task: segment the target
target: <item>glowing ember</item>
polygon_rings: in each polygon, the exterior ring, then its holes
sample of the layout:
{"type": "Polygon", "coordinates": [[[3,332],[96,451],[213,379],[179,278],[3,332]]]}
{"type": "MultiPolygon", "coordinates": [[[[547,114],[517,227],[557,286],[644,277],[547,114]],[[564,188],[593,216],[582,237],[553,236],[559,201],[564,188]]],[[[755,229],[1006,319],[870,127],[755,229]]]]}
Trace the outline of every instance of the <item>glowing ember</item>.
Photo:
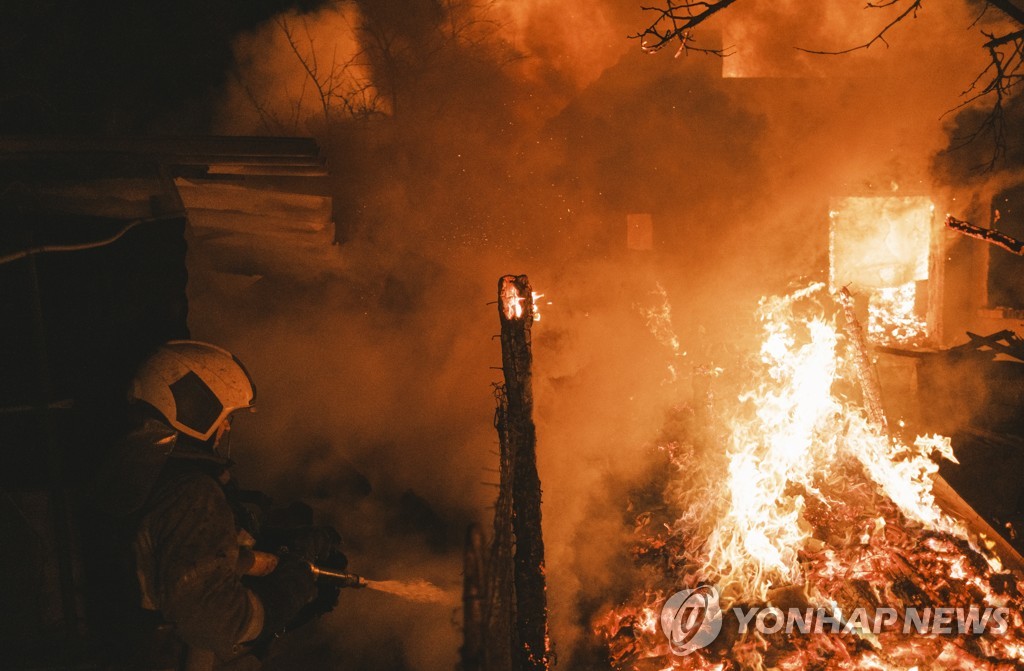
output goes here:
{"type": "Polygon", "coordinates": [[[869,295],[869,306],[868,335],[872,342],[885,345],[898,345],[917,344],[928,335],[927,322],[916,313],[916,285],[913,281],[896,287],[878,289],[869,295]]]}
{"type": "Polygon", "coordinates": [[[910,445],[883,435],[854,399],[855,353],[835,322],[843,315],[821,283],[786,296],[762,299],[758,313],[762,334],[760,350],[749,371],[743,371],[732,408],[717,407],[725,436],[702,436],[698,430],[667,440],[663,449],[676,473],[664,489],[664,506],[638,517],[636,557],[650,580],[627,604],[607,611],[595,623],[618,669],[852,668],[857,669],[959,668],[1009,668],[1024,659],[1024,626],[1017,617],[1007,633],[926,635],[898,628],[873,635],[841,617],[860,608],[864,619],[887,607],[902,613],[925,605],[956,608],[1008,606],[1019,615],[1022,604],[1014,576],[999,573],[999,564],[970,539],[966,530],[936,507],[931,482],[939,458],[954,459],[948,438],[937,436],[920,437],[910,445]],[[710,583],[721,590],[722,606],[787,603],[834,616],[840,627],[807,634],[750,632],[740,635],[736,622],[711,645],[686,656],[675,656],[655,621],[669,593],[710,583]]]}
{"type": "Polygon", "coordinates": [[[501,295],[502,306],[505,318],[509,320],[522,318],[524,310],[523,304],[525,300],[525,296],[521,296],[515,284],[511,282],[505,282],[503,285],[501,295]]]}

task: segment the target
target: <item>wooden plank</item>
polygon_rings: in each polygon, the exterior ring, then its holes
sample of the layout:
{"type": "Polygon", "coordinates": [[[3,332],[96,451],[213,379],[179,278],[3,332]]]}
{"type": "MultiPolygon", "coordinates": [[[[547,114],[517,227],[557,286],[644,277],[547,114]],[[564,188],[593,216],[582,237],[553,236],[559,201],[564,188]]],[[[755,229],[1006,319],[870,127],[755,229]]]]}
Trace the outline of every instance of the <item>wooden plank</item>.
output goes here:
{"type": "Polygon", "coordinates": [[[329,174],[326,165],[296,165],[288,166],[277,164],[264,165],[240,164],[211,164],[207,173],[214,175],[238,175],[298,177],[324,177],[329,174]]]}
{"type": "Polygon", "coordinates": [[[282,174],[254,174],[247,172],[238,174],[226,173],[219,171],[211,173],[186,173],[178,172],[177,178],[189,180],[201,185],[228,185],[264,191],[274,191],[313,196],[328,197],[334,196],[335,190],[325,171],[323,175],[315,174],[302,175],[282,174]]]}
{"type": "Polygon", "coordinates": [[[981,534],[994,545],[994,552],[1000,559],[1005,567],[1018,572],[1024,573],[1024,557],[990,524],[969,505],[940,475],[936,474],[933,478],[933,493],[937,503],[942,511],[951,516],[964,522],[970,530],[977,534],[981,534]]]}

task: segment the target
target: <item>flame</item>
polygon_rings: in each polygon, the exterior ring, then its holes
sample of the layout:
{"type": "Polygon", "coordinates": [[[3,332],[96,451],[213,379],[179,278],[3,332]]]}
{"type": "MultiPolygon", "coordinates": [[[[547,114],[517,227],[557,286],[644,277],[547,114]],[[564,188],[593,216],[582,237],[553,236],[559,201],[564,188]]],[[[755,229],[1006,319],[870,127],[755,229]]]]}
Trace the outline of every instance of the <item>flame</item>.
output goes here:
{"type": "MultiPolygon", "coordinates": [[[[948,437],[922,435],[909,444],[886,435],[855,400],[856,356],[837,322],[844,315],[821,282],[784,296],[762,299],[757,313],[762,345],[730,407],[719,410],[723,436],[712,436],[708,447],[690,435],[663,446],[678,474],[665,489],[665,501],[673,517],[660,532],[651,512],[637,519],[638,560],[657,558],[663,567],[663,583],[648,586],[633,600],[597,624],[619,668],[629,668],[639,658],[657,657],[671,668],[704,669],[720,663],[759,667],[770,643],[758,635],[738,640],[725,653],[704,651],[675,659],[661,646],[666,640],[651,632],[648,612],[653,598],[702,583],[715,583],[721,591],[723,609],[735,603],[767,603],[784,588],[811,605],[846,611],[856,605],[916,605],[893,584],[905,580],[937,604],[962,607],[979,597],[992,606],[1008,599],[993,576],[1000,569],[960,524],[941,511],[934,500],[931,477],[938,471],[937,458],[955,460],[948,437]],[[622,645],[622,627],[629,624],[630,645],[622,645]]],[[[852,630],[790,639],[775,654],[777,668],[801,669],[817,660],[820,668],[905,669],[924,660],[958,659],[944,668],[985,668],[968,649],[951,642],[897,634],[882,636],[871,647],[858,642],[852,630]]],[[[982,638],[988,657],[1024,661],[1020,654],[1024,631],[1017,629],[1013,637],[982,638]]]]}
{"type": "Polygon", "coordinates": [[[524,312],[524,305],[525,297],[520,295],[518,288],[513,282],[507,281],[502,286],[501,298],[504,315],[507,320],[521,319],[524,312]]]}
{"type": "Polygon", "coordinates": [[[898,345],[919,344],[928,334],[927,322],[916,313],[916,282],[908,282],[895,287],[877,289],[869,295],[868,322],[868,337],[872,342],[885,345],[898,345]]]}
{"type": "Polygon", "coordinates": [[[649,331],[657,340],[661,344],[669,350],[673,359],[667,366],[668,377],[664,382],[671,383],[677,382],[678,372],[674,358],[687,356],[687,352],[682,349],[681,342],[673,327],[671,306],[667,292],[660,282],[656,282],[654,290],[649,294],[657,299],[657,304],[649,306],[634,303],[633,308],[642,315],[649,331]]]}
{"type": "MultiPolygon", "coordinates": [[[[535,322],[541,320],[541,316],[540,311],[538,307],[538,300],[546,295],[544,294],[535,292],[531,292],[531,302],[533,314],[533,319],[535,322]]],[[[549,306],[551,303],[549,300],[548,302],[549,306]]]]}
{"type": "MultiPolygon", "coordinates": [[[[803,516],[807,496],[828,500],[822,489],[838,458],[853,458],[908,518],[948,530],[957,526],[935,507],[929,478],[939,467],[929,458],[937,440],[918,441],[912,447],[893,442],[873,429],[863,411],[833,391],[842,378],[853,379],[852,358],[832,316],[827,315],[818,301],[825,293],[825,286],[819,283],[785,297],[762,299],[758,315],[763,330],[760,354],[761,384],[739,395],[740,411],[729,424],[727,485],[721,492],[727,499],[720,503],[725,512],[708,536],[705,568],[717,572],[724,595],[742,599],[765,599],[772,586],[802,582],[798,554],[812,533],[803,516]],[[800,319],[796,314],[810,304],[818,313],[800,319]]],[[[939,453],[952,455],[947,439],[939,453]]]]}
{"type": "MultiPolygon", "coordinates": [[[[502,306],[505,318],[509,320],[520,319],[524,316],[525,310],[524,304],[527,298],[521,295],[515,284],[511,282],[505,282],[502,287],[501,298],[502,306]]],[[[539,309],[536,302],[545,295],[535,292],[531,292],[531,312],[533,321],[540,321],[541,317],[539,309]]],[[[548,301],[549,306],[552,303],[548,301]]]]}

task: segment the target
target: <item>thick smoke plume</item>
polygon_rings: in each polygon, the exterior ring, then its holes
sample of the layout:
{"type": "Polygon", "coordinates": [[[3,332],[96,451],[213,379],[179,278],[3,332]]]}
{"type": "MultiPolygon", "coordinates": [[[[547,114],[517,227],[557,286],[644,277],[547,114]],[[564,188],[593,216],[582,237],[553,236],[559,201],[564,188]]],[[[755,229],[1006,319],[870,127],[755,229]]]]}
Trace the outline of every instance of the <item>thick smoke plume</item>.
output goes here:
{"type": "MultiPolygon", "coordinates": [[[[943,116],[985,62],[969,5],[932,6],[888,36],[889,42],[851,57],[792,55],[792,46],[829,50],[854,46],[877,32],[878,19],[855,3],[844,13],[795,2],[739,3],[698,34],[708,44],[736,43],[730,58],[649,56],[625,37],[645,25],[639,6],[627,0],[579,3],[361,0],[272,21],[235,42],[237,73],[222,102],[218,132],[316,134],[329,157],[336,197],[345,201],[343,244],[306,256],[285,249],[257,271],[264,278],[241,294],[210,283],[193,302],[194,335],[230,346],[251,367],[260,387],[260,412],[239,425],[236,454],[243,477],[282,498],[305,497],[348,538],[352,569],[375,578],[424,578],[458,591],[462,533],[469,522],[488,525],[496,463],[491,388],[499,361],[494,285],[502,273],[527,273],[541,293],[542,321],[534,327],[536,401],[553,640],[567,669],[587,643],[587,607],[610,597],[622,568],[626,483],[644,472],[649,447],[668,407],[689,401],[694,367],[725,364],[745,339],[754,300],[800,277],[824,277],[827,270],[827,210],[831,196],[892,192],[933,195],[940,211],[963,193],[932,178],[931,158],[949,144],[943,116]],[[626,249],[626,214],[650,214],[654,223],[654,250],[626,249]],[[648,329],[651,308],[662,308],[664,288],[678,351],[648,329]],[[345,72],[326,107],[307,66],[315,52],[319,72],[345,72]]],[[[343,595],[341,607],[323,621],[328,649],[351,668],[453,669],[459,643],[457,607],[421,606],[365,592],[343,595]]]]}

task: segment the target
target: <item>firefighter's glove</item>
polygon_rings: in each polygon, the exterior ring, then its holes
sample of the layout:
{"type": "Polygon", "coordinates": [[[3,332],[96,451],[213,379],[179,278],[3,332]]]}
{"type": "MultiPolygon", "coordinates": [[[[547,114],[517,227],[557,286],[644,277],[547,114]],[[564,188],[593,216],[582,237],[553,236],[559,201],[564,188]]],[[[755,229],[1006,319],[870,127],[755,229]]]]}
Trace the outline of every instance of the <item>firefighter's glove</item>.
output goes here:
{"type": "MultiPolygon", "coordinates": [[[[297,617],[289,625],[289,629],[293,629],[318,618],[332,611],[338,605],[341,589],[332,579],[319,579],[317,583],[317,595],[309,604],[305,606],[297,617]]],[[[348,564],[347,556],[336,550],[316,564],[321,567],[341,572],[345,570],[348,564]]]]}
{"type": "Polygon", "coordinates": [[[284,631],[304,608],[318,596],[318,588],[309,563],[294,554],[286,553],[281,556],[276,569],[268,576],[251,580],[251,587],[262,602],[265,616],[263,633],[272,635],[284,631]]]}

